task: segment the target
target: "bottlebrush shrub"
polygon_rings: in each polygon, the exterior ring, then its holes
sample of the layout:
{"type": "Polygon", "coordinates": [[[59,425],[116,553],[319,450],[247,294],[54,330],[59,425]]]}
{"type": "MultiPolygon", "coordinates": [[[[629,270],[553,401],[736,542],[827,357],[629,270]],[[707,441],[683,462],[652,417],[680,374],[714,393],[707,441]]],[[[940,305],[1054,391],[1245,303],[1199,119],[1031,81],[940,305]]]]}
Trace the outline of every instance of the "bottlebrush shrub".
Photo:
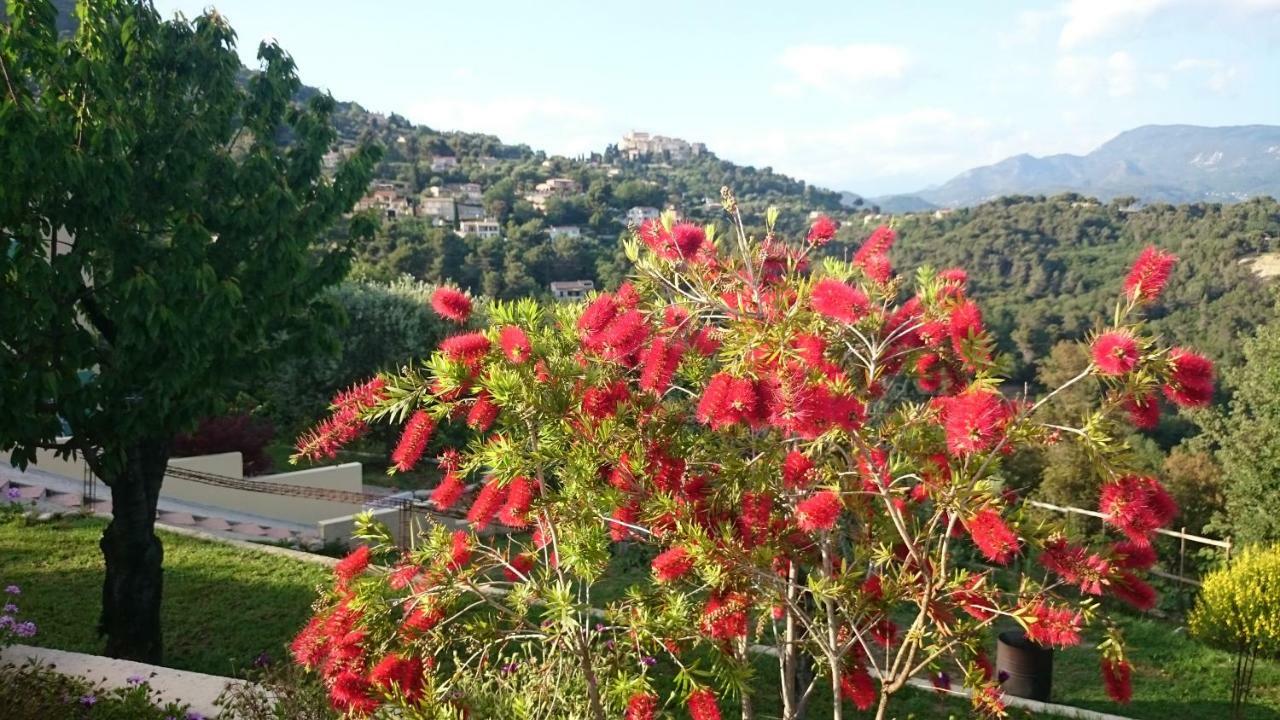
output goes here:
{"type": "MultiPolygon", "coordinates": [[[[1177,511],[1157,480],[1129,470],[1130,450],[1113,439],[1123,426],[1159,412],[1160,394],[1179,404],[1200,404],[1212,392],[1211,365],[1190,350],[1164,348],[1139,318],[1168,279],[1172,256],[1149,250],[1135,267],[1107,327],[1099,327],[1093,361],[1066,384],[1039,398],[1006,395],[1000,360],[961,270],[920,269],[910,279],[895,275],[888,258],[895,232],[879,227],[849,261],[815,257],[834,229],[824,218],[797,244],[776,236],[771,210],[764,238],[748,237],[731,193],[725,191],[729,233],[665,219],[643,225],[626,249],[636,269],[631,282],[580,304],[495,303],[419,365],[343,394],[329,419],[299,443],[301,453],[324,453],[375,421],[408,422],[397,462],[406,468],[424,460],[433,426],[472,427],[470,443],[438,453],[445,476],[433,499],[441,510],[459,502],[471,528],[432,531],[414,551],[398,551],[376,527],[367,532],[374,547],[347,560],[294,649],[300,662],[323,673],[336,705],[359,715],[389,703],[418,718],[470,712],[475,716],[653,717],[654,709],[683,708],[700,720],[717,718],[730,701],[754,718],[750,647],[775,647],[785,718],[805,717],[816,682],[828,683],[834,696],[884,715],[887,699],[913,676],[946,672],[964,680],[982,713],[1004,713],[985,650],[995,621],[1012,617],[1039,643],[1079,644],[1085,625],[1106,623],[1096,599],[1107,595],[1148,607],[1155,595],[1140,577],[1155,559],[1148,538],[1177,511]],[[1097,466],[1100,509],[1113,531],[1114,544],[1076,545],[1055,525],[1031,520],[1002,466],[1014,449],[1060,442],[1081,442],[1097,466]],[[592,592],[619,541],[653,547],[652,580],[634,584],[620,601],[592,603],[592,592]],[[1040,412],[1065,386],[1093,386],[1097,403],[1079,427],[1046,424],[1040,412]],[[1018,580],[999,569],[1017,559],[1030,559],[1018,580]],[[807,655],[818,672],[802,683],[807,655]],[[674,672],[675,684],[654,681],[658,672],[674,672]]],[[[1107,683],[1120,689],[1122,644],[1114,631],[1103,645],[1107,683]]]]}

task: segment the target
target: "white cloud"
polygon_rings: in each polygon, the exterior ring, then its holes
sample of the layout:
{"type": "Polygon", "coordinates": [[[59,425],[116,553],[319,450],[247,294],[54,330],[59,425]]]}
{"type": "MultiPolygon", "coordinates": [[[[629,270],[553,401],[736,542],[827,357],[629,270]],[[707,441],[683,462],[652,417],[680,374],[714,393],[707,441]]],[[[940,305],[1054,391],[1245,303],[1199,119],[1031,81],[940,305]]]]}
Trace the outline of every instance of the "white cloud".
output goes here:
{"type": "Polygon", "coordinates": [[[866,89],[873,85],[879,87],[901,81],[912,64],[910,54],[902,47],[883,44],[852,44],[841,46],[817,45],[802,45],[789,47],[779,56],[778,63],[791,74],[788,82],[774,88],[782,94],[795,94],[802,88],[834,93],[851,93],[866,89]]]}
{"type": "Polygon", "coordinates": [[[1104,89],[1108,97],[1119,98],[1132,96],[1144,85],[1156,89],[1165,89],[1169,83],[1168,75],[1160,72],[1143,72],[1134,57],[1125,51],[1116,51],[1106,57],[1068,54],[1059,56],[1055,66],[1055,74],[1062,87],[1070,94],[1078,97],[1092,94],[1099,89],[1104,89]]]}
{"type": "Polygon", "coordinates": [[[1227,93],[1243,73],[1241,66],[1226,63],[1218,59],[1192,58],[1185,58],[1180,60],[1171,67],[1174,72],[1192,75],[1202,76],[1206,87],[1213,92],[1220,94],[1227,93]]]}
{"type": "Polygon", "coordinates": [[[1127,27],[1135,27],[1157,14],[1175,7],[1190,7],[1206,13],[1219,14],[1226,12],[1241,14],[1248,14],[1280,9],[1280,0],[1069,0],[1060,8],[1065,21],[1059,36],[1059,46],[1065,50],[1070,50],[1098,39],[1117,33],[1127,27]]]}
{"type": "Polygon", "coordinates": [[[1038,41],[1042,33],[1048,26],[1061,17],[1062,13],[1060,9],[1055,8],[1044,10],[1022,10],[1015,17],[1012,28],[999,34],[998,41],[1003,48],[1032,44],[1038,41]]]}
{"type": "Polygon", "coordinates": [[[527,143],[554,153],[569,155],[601,150],[613,137],[604,111],[597,106],[555,98],[515,97],[490,97],[482,99],[433,98],[412,103],[406,116],[411,120],[437,129],[488,133],[496,135],[506,142],[527,143]]]}

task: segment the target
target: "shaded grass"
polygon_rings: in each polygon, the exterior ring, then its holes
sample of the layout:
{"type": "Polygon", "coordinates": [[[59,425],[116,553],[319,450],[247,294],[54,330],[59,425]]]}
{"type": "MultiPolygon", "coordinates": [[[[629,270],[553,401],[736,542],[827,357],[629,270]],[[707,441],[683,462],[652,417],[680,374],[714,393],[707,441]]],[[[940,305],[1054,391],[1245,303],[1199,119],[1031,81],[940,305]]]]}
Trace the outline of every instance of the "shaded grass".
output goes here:
{"type": "MultiPolygon", "coordinates": [[[[227,676],[250,665],[261,652],[279,658],[289,640],[308,619],[317,588],[328,576],[325,567],[160,531],[165,565],[162,622],[165,653],[164,666],[227,676]]],[[[30,524],[19,520],[0,524],[0,584],[19,584],[23,591],[19,599],[23,617],[37,623],[40,631],[29,643],[51,648],[88,653],[100,653],[103,644],[96,632],[104,570],[98,542],[106,521],[96,518],[77,518],[30,524]]]]}

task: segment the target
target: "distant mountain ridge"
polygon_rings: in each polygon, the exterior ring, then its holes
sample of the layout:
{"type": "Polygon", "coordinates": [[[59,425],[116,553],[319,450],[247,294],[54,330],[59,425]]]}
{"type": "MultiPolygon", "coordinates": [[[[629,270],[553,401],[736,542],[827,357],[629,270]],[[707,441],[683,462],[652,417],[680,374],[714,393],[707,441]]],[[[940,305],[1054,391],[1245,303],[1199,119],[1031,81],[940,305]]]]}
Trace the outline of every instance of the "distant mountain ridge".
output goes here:
{"type": "Polygon", "coordinates": [[[1209,127],[1186,125],[1148,125],[1126,131],[1086,155],[1061,154],[1042,157],[1020,154],[991,165],[968,170],[941,185],[914,193],[876,198],[870,200],[888,212],[970,206],[1005,195],[1030,195],[1074,192],[1107,200],[1130,195],[1146,202],[1234,202],[1264,195],[1280,198],[1280,126],[1264,125],[1209,127]]]}

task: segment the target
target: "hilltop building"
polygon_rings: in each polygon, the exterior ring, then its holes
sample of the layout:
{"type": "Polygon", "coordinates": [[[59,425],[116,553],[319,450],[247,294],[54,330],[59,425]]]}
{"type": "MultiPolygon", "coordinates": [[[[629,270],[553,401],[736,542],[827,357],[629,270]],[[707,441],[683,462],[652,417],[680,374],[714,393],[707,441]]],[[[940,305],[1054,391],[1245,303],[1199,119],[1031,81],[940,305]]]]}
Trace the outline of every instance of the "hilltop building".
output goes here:
{"type": "Polygon", "coordinates": [[[650,134],[651,133],[633,131],[626,134],[619,143],[618,148],[622,155],[631,161],[654,156],[670,159],[674,161],[683,161],[706,153],[706,145],[698,142],[691,143],[682,139],[650,134]]]}

